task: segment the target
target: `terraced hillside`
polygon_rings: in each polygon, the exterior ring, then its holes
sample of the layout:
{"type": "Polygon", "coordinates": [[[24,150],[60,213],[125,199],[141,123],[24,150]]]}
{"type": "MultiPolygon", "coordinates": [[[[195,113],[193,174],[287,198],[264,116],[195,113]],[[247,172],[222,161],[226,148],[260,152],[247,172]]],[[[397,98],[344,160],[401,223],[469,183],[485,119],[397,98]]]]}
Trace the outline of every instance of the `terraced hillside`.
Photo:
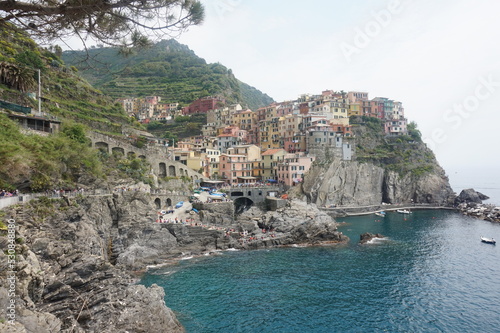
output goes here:
{"type": "Polygon", "coordinates": [[[141,97],[154,95],[162,97],[165,102],[179,102],[185,105],[201,97],[219,94],[224,96],[229,103],[240,103],[245,107],[253,109],[270,104],[273,100],[255,88],[238,80],[229,69],[219,63],[207,64],[205,60],[199,57],[190,49],[174,40],[164,40],[147,49],[138,50],[134,53],[127,56],[121,54],[118,48],[98,48],[90,49],[88,53],[81,51],[67,51],[62,54],[65,62],[78,68],[82,76],[105,93],[115,98],[122,97],[141,97]]]}

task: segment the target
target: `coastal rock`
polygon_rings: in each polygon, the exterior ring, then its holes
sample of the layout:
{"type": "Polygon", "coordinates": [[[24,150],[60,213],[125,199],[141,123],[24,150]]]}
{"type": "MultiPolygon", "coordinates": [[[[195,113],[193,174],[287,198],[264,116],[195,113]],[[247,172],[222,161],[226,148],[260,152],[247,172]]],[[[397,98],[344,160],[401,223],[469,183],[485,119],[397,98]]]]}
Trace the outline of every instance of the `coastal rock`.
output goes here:
{"type": "Polygon", "coordinates": [[[365,233],[360,235],[360,239],[359,244],[365,244],[375,238],[384,238],[384,236],[380,234],[377,234],[365,233]]]}
{"type": "Polygon", "coordinates": [[[316,164],[308,172],[302,185],[293,190],[295,197],[305,196],[307,201],[316,204],[321,207],[337,206],[374,206],[379,205],[383,202],[396,204],[401,203],[419,203],[439,205],[449,205],[454,195],[444,171],[436,164],[434,172],[417,177],[410,174],[403,176],[395,172],[386,170],[381,167],[368,163],[360,163],[353,161],[343,161],[336,159],[327,164],[316,164]]]}
{"type": "Polygon", "coordinates": [[[474,190],[475,189],[469,188],[471,189],[466,189],[462,190],[460,194],[456,197],[455,201],[455,205],[458,205],[462,203],[482,203],[483,200],[485,200],[489,199],[489,197],[481,193],[474,190]]]}
{"type": "Polygon", "coordinates": [[[383,199],[382,186],[384,178],[384,169],[370,164],[361,164],[356,162],[344,161],[336,159],[327,165],[316,165],[311,168],[307,174],[301,187],[302,191],[306,196],[308,201],[319,206],[340,205],[346,206],[355,205],[377,205],[381,203],[383,199]]]}
{"type": "Polygon", "coordinates": [[[471,202],[463,202],[465,203],[460,203],[457,207],[462,214],[472,217],[492,222],[500,223],[500,207],[492,205],[482,204],[471,202]]]}
{"type": "MultiPolygon", "coordinates": [[[[334,243],[338,243],[348,241],[347,237],[337,230],[337,224],[334,219],[322,211],[318,209],[316,205],[307,203],[300,200],[291,200],[286,208],[277,211],[261,212],[260,218],[256,218],[257,212],[257,208],[253,208],[241,215],[238,219],[238,223],[254,221],[260,229],[273,231],[271,233],[276,234],[272,242],[273,246],[280,245],[303,244],[334,243]]],[[[259,247],[259,236],[264,236],[257,232],[257,240],[251,247],[259,247]]],[[[265,242],[260,246],[267,246],[265,242]]]]}
{"type": "MultiPolygon", "coordinates": [[[[12,212],[16,217],[18,243],[16,247],[17,331],[28,332],[184,332],[182,327],[164,301],[164,290],[156,285],[148,288],[136,284],[136,277],[129,273],[130,269],[145,269],[145,264],[156,260],[169,250],[175,252],[177,240],[165,226],[154,223],[154,210],[150,196],[144,193],[133,192],[105,197],[89,197],[76,200],[33,201],[12,212]]],[[[3,267],[0,273],[0,304],[6,304],[5,274],[7,270],[3,267]]],[[[0,243],[5,245],[6,235],[0,233],[0,243]]],[[[0,318],[6,318],[3,306],[0,310],[0,318]]],[[[7,262],[3,252],[0,265],[7,262]]]]}

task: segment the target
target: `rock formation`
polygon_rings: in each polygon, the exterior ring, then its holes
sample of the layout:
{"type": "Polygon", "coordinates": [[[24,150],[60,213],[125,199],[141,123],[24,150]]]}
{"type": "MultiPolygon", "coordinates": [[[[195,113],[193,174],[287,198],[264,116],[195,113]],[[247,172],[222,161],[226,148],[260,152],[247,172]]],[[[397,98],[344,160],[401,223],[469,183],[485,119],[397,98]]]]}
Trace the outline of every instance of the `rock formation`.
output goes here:
{"type": "Polygon", "coordinates": [[[462,190],[460,194],[455,199],[455,205],[458,205],[462,203],[482,203],[483,200],[485,200],[489,199],[489,197],[479,192],[478,192],[471,188],[472,189],[466,189],[462,190]]]}
{"type": "MultiPolygon", "coordinates": [[[[169,242],[175,243],[175,238],[166,230],[151,230],[147,226],[152,225],[150,217],[152,210],[141,192],[132,192],[128,195],[109,197],[85,198],[79,202],[67,200],[47,200],[30,203],[11,212],[16,222],[18,243],[16,247],[17,261],[17,312],[16,321],[20,332],[167,332],[183,332],[182,327],[171,310],[165,306],[163,289],[157,286],[148,288],[136,284],[136,278],[128,271],[127,267],[140,267],[128,262],[125,257],[142,246],[148,237],[151,242],[168,246],[169,242]]],[[[7,297],[3,282],[0,290],[0,304],[6,304],[7,297]]],[[[139,250],[135,253],[138,263],[144,257],[150,258],[155,252],[143,254],[139,250]]],[[[7,327],[8,323],[0,323],[0,331],[5,332],[7,327]]],[[[3,266],[0,275],[4,282],[6,270],[3,266]]],[[[3,253],[0,265],[5,265],[7,261],[3,253]]],[[[5,308],[1,307],[0,317],[5,318],[5,308]]],[[[5,237],[0,237],[1,242],[5,242],[5,237]]]]}
{"type": "Polygon", "coordinates": [[[365,244],[372,240],[372,239],[377,238],[384,238],[384,236],[380,234],[377,234],[365,233],[360,235],[360,239],[359,244],[365,244]]]}
{"type": "Polygon", "coordinates": [[[397,173],[369,163],[335,160],[328,164],[317,164],[310,169],[300,189],[300,194],[305,195],[308,201],[316,204],[321,207],[333,205],[340,206],[360,206],[379,205],[383,202],[390,203],[407,203],[411,202],[441,205],[447,205],[454,194],[442,169],[436,165],[438,172],[429,173],[418,177],[408,174],[401,176],[397,173]]]}

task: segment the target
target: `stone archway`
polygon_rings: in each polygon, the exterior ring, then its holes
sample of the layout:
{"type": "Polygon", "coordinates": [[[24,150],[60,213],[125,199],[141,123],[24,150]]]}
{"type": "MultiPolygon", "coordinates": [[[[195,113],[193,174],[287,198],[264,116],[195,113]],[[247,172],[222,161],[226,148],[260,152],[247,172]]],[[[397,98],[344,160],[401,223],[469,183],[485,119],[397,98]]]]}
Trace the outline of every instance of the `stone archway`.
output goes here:
{"type": "Polygon", "coordinates": [[[161,200],[160,198],[156,198],[154,201],[154,202],[156,209],[159,209],[157,210],[161,209],[161,200]]]}
{"type": "Polygon", "coordinates": [[[166,202],[166,206],[167,208],[172,206],[172,200],[169,198],[167,198],[166,202]]]}
{"type": "Polygon", "coordinates": [[[167,176],[166,165],[166,164],[162,162],[163,163],[159,163],[159,177],[163,177],[162,178],[167,176]]]}
{"type": "Polygon", "coordinates": [[[96,142],[94,146],[95,148],[105,152],[108,153],[109,153],[109,144],[105,142],[96,142]]]}
{"type": "Polygon", "coordinates": [[[135,159],[136,157],[136,153],[132,151],[127,153],[127,158],[130,159],[135,159]]]}
{"type": "Polygon", "coordinates": [[[113,147],[112,150],[112,154],[117,156],[122,155],[120,156],[125,156],[125,152],[124,148],[120,147],[113,147]]]}
{"type": "Polygon", "coordinates": [[[146,156],[142,155],[137,156],[141,159],[146,160],[146,156]]]}
{"type": "Polygon", "coordinates": [[[175,166],[173,165],[169,165],[168,168],[168,175],[171,177],[176,177],[177,175],[177,173],[175,171],[175,166]]]}
{"type": "Polygon", "coordinates": [[[254,202],[250,199],[246,197],[241,197],[234,200],[235,212],[236,214],[240,214],[246,211],[251,208],[254,204],[254,202]]]}

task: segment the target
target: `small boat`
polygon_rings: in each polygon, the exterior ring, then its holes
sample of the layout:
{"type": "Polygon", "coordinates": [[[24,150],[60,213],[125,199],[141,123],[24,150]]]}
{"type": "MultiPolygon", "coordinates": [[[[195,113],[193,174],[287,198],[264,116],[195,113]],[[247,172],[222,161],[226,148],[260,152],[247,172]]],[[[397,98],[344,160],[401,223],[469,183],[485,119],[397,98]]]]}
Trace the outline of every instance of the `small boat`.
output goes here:
{"type": "Polygon", "coordinates": [[[488,238],[481,236],[481,241],[484,243],[492,244],[496,244],[496,243],[495,239],[491,238],[488,238]]]}
{"type": "Polygon", "coordinates": [[[385,217],[386,215],[386,213],[382,211],[380,212],[375,212],[375,215],[381,217],[385,217]]]}
{"type": "Polygon", "coordinates": [[[397,210],[398,213],[405,214],[410,214],[411,212],[411,211],[404,209],[402,210],[397,210]]]}

